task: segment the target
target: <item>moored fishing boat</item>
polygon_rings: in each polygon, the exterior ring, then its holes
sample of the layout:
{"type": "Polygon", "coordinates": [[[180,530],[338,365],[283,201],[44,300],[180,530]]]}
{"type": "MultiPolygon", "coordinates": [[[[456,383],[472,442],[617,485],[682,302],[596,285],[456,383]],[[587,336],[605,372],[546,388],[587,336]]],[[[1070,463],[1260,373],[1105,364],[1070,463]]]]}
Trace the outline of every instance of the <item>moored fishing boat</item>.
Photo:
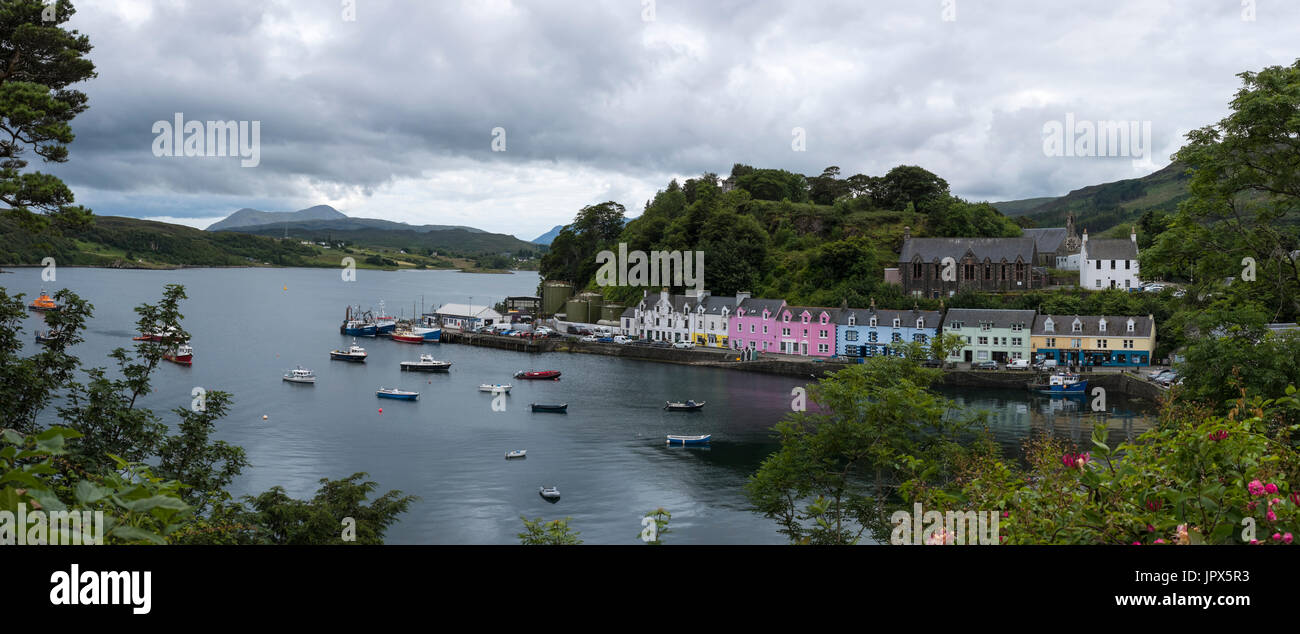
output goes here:
{"type": "Polygon", "coordinates": [[[330,356],[332,360],[340,360],[354,362],[364,362],[368,356],[364,348],[357,345],[355,339],[346,351],[336,350],[330,351],[330,356]]]}
{"type": "Polygon", "coordinates": [[[490,393],[501,392],[508,393],[513,386],[509,384],[481,384],[479,387],[479,391],[484,392],[492,392],[490,393]]]}
{"type": "Polygon", "coordinates": [[[666,405],[664,409],[671,411],[700,411],[705,404],[705,401],[696,402],[692,400],[689,400],[683,403],[681,402],[666,402],[666,405]]]}
{"type": "Polygon", "coordinates": [[[35,331],[35,339],[36,343],[41,344],[52,342],[58,336],[58,330],[51,329],[44,331],[35,331]]]}
{"type": "Polygon", "coordinates": [[[711,437],[711,434],[697,435],[692,436],[682,435],[667,435],[667,444],[671,445],[675,444],[682,445],[700,445],[709,444],[711,437]]]}
{"type": "Polygon", "coordinates": [[[28,308],[32,310],[43,312],[48,311],[59,311],[59,306],[43,288],[40,294],[36,299],[29,303],[28,308]]]}
{"type": "Polygon", "coordinates": [[[391,338],[394,341],[405,343],[422,344],[426,341],[423,336],[410,330],[397,330],[392,333],[391,338]]]}
{"type": "Polygon", "coordinates": [[[534,412],[567,413],[567,403],[555,404],[531,403],[531,410],[534,412]]]}
{"type": "Polygon", "coordinates": [[[377,325],[371,322],[355,319],[346,322],[343,330],[344,334],[352,336],[363,336],[372,337],[377,336],[377,325]]]}
{"type": "Polygon", "coordinates": [[[442,371],[448,371],[451,365],[451,362],[435,360],[432,355],[426,354],[422,354],[419,361],[404,361],[400,363],[401,370],[406,371],[423,371],[427,372],[442,371]]]}
{"type": "Polygon", "coordinates": [[[562,373],[556,370],[534,371],[521,371],[515,373],[514,377],[519,379],[536,380],[558,379],[562,373]]]}
{"type": "Polygon", "coordinates": [[[287,374],[283,375],[283,380],[287,382],[305,384],[314,384],[316,380],[314,373],[310,370],[298,366],[298,367],[287,374]]]}
{"type": "Polygon", "coordinates": [[[1026,384],[1029,390],[1037,393],[1058,396],[1084,396],[1087,392],[1088,381],[1075,374],[1059,372],[1051,375],[1045,380],[1037,380],[1026,384]]]}
{"type": "Polygon", "coordinates": [[[191,346],[182,344],[164,353],[163,359],[179,364],[188,366],[192,364],[193,350],[191,346]]]}
{"type": "Polygon", "coordinates": [[[379,302],[379,314],[374,317],[374,322],[377,336],[388,336],[395,332],[397,322],[396,317],[386,315],[384,302],[381,298],[379,302]]]}
{"type": "Polygon", "coordinates": [[[395,388],[387,388],[381,387],[377,392],[377,397],[400,400],[417,400],[420,392],[406,391],[395,388]]]}
{"type": "Polygon", "coordinates": [[[434,327],[413,327],[409,330],[414,334],[421,335],[425,341],[432,342],[440,342],[441,329],[434,327]]]}

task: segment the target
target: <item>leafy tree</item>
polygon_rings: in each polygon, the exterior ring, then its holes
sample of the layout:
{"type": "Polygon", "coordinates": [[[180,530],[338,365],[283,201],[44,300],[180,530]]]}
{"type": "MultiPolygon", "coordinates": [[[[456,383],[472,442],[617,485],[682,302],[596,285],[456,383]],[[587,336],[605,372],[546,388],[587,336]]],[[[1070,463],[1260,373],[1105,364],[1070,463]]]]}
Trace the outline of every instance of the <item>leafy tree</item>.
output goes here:
{"type": "Polygon", "coordinates": [[[918,211],[929,213],[933,206],[943,201],[949,194],[949,186],[945,180],[918,166],[900,165],[890,170],[880,181],[878,195],[880,206],[891,209],[901,209],[910,205],[918,211]]]}
{"type": "Polygon", "coordinates": [[[524,526],[524,532],[519,533],[518,536],[522,545],[582,545],[579,532],[571,530],[568,524],[571,518],[556,519],[548,522],[539,517],[530,521],[527,517],[521,516],[524,526]]]}
{"type": "MultiPolygon", "coordinates": [[[[938,477],[944,472],[944,456],[958,449],[957,437],[970,423],[946,417],[947,402],[927,389],[943,372],[921,368],[916,360],[892,357],[875,357],[827,376],[811,387],[808,398],[819,407],[792,414],[775,426],[782,448],[767,457],[746,485],[746,493],[756,511],[777,522],[782,533],[795,543],[826,544],[856,544],[867,531],[880,538],[888,533],[887,506],[905,491],[938,477]]],[[[924,357],[920,344],[911,344],[910,358],[924,357]]]]}
{"type": "Polygon", "coordinates": [[[34,230],[42,230],[52,218],[59,226],[83,226],[90,223],[90,210],[75,205],[72,191],[57,177],[39,172],[25,172],[28,162],[24,155],[28,149],[47,163],[67,162],[68,145],[74,139],[69,122],[87,108],[87,95],[68,86],[96,77],[94,65],[86,56],[92,48],[87,37],[61,27],[75,12],[70,0],[59,0],[48,8],[41,0],[7,0],[0,7],[0,87],[0,196],[7,216],[34,230]]]}
{"type": "Polygon", "coordinates": [[[756,169],[739,178],[737,182],[738,187],[745,190],[756,199],[775,201],[789,200],[793,202],[803,202],[808,199],[806,179],[801,175],[782,170],[766,169],[756,169]]]}
{"type": "Polygon", "coordinates": [[[940,237],[1016,237],[1022,235],[1020,225],[1002,214],[987,202],[971,203],[956,197],[947,197],[940,201],[934,201],[930,210],[929,235],[940,237]]]}

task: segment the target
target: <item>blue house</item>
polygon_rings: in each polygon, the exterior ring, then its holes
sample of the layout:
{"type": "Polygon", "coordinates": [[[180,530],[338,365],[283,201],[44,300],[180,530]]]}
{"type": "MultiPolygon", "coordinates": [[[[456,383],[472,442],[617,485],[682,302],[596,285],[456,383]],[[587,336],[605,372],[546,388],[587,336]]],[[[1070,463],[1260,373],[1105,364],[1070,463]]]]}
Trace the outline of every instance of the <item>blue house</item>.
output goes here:
{"type": "Polygon", "coordinates": [[[878,310],[873,299],[870,308],[858,309],[842,307],[837,318],[836,339],[836,355],[843,357],[867,357],[885,355],[903,355],[903,345],[914,342],[928,346],[937,334],[941,324],[941,313],[937,311],[921,311],[916,306],[911,310],[878,310]]]}

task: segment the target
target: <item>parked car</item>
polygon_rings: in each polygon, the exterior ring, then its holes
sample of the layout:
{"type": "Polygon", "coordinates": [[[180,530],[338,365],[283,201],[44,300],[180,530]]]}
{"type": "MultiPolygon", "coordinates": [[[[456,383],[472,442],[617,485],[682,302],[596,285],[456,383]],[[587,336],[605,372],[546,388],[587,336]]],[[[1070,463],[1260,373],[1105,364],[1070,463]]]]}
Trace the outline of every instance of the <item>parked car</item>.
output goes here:
{"type": "Polygon", "coordinates": [[[613,343],[614,341],[612,337],[600,337],[595,340],[600,343],[613,343]]]}
{"type": "Polygon", "coordinates": [[[999,370],[999,365],[997,361],[987,360],[985,361],[980,361],[972,363],[972,369],[981,370],[999,370]]]}
{"type": "Polygon", "coordinates": [[[1158,383],[1165,386],[1169,386],[1180,380],[1180,379],[1176,371],[1171,370],[1161,375],[1154,380],[1158,383]]]}
{"type": "Polygon", "coordinates": [[[671,347],[671,344],[669,342],[660,340],[661,341],[655,341],[650,344],[652,347],[665,348],[671,347]]]}
{"type": "Polygon", "coordinates": [[[1005,369],[1010,370],[1030,370],[1030,360],[1021,358],[1023,359],[1013,359],[1007,363],[1005,369]]]}
{"type": "Polygon", "coordinates": [[[620,345],[632,343],[633,340],[625,336],[621,335],[613,336],[613,342],[620,345]]]}
{"type": "Polygon", "coordinates": [[[688,341],[680,341],[672,344],[673,348],[680,349],[691,349],[695,347],[695,343],[688,341]]]}
{"type": "Polygon", "coordinates": [[[540,327],[534,330],[534,332],[538,337],[551,336],[555,331],[548,327],[540,327]]]}
{"type": "Polygon", "coordinates": [[[593,335],[587,335],[580,338],[580,341],[589,343],[593,342],[597,342],[598,338],[593,335]]]}

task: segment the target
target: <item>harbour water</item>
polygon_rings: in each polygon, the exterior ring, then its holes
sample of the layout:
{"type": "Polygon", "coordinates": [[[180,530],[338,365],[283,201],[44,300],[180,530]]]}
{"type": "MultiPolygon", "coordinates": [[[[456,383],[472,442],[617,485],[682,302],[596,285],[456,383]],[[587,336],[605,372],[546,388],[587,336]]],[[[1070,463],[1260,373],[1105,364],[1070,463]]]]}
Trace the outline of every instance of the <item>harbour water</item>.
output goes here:
{"type": "MultiPolygon", "coordinates": [[[[394,488],[421,498],[387,533],[389,544],[516,544],[521,517],[567,518],[586,543],[637,544],[642,515],[660,506],[672,512],[671,543],[742,544],[784,542],[774,523],[748,510],[741,487],[775,445],[769,428],[790,410],[792,388],[805,382],[796,378],[566,353],[536,355],[451,344],[408,345],[383,339],[358,338],[370,355],[364,365],[329,360],[329,351],[352,343],[338,332],[346,305],[375,306],[384,299],[388,313],[410,315],[423,296],[425,310],[447,302],[493,304],[508,295],[535,295],[538,274],[484,275],[444,271],[357,271],[356,282],[344,282],[336,269],[195,269],[160,271],[59,268],[57,282],[41,282],[41,269],[13,269],[0,277],[0,286],[33,297],[42,289],[71,288],[96,306],[84,343],[73,349],[86,366],[108,366],[107,352],[133,343],[136,304],[158,301],[165,283],[183,283],[190,298],[181,306],[194,349],[193,367],[164,364],[154,375],[155,392],[142,403],[173,423],[169,409],[189,406],[193,387],[232,392],[235,400],[229,416],[218,423],[217,437],[245,448],[252,464],[232,486],[235,495],[256,494],[278,484],[294,497],[311,497],[320,481],[366,471],[382,492],[394,488]],[[401,372],[398,364],[423,352],[453,363],[447,373],[401,372]],[[709,448],[667,447],[665,434],[713,434],[709,448]],[[477,391],[478,384],[513,383],[503,412],[492,409],[493,395],[477,391]],[[513,380],[514,371],[555,368],[564,372],[560,381],[513,380]],[[285,383],[280,376],[300,364],[319,376],[314,386],[285,383]],[[419,400],[410,402],[375,398],[380,387],[419,391],[419,400]],[[665,412],[665,400],[707,401],[701,413],[665,412]],[[533,413],[531,402],[569,403],[567,414],[533,413]],[[558,486],[562,500],[551,505],[537,494],[540,486],[558,486]],[[504,453],[527,448],[527,459],[506,461],[504,453]]],[[[1086,445],[1091,423],[1079,417],[1084,403],[1032,396],[1022,391],[945,390],[961,407],[988,410],[994,436],[1012,453],[1029,434],[1047,432],[1086,445]]],[[[1109,421],[1114,434],[1131,437],[1144,429],[1147,406],[1120,400],[1110,405],[1127,414],[1109,421]]],[[[32,314],[23,336],[30,351],[41,316],[32,314]]]]}

